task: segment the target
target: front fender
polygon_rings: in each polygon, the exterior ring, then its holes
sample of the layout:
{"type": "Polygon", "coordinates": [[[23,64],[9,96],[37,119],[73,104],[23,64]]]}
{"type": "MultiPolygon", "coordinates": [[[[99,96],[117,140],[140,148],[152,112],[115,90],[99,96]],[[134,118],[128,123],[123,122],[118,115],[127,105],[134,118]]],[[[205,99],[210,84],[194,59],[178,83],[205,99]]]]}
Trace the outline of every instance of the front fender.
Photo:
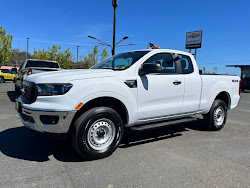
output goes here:
{"type": "Polygon", "coordinates": [[[135,113],[132,112],[131,106],[127,100],[123,97],[120,95],[116,93],[108,92],[100,92],[98,93],[94,93],[88,96],[81,99],[80,102],[83,102],[81,103],[85,104],[92,100],[102,97],[109,97],[114,98],[122,102],[126,108],[127,109],[128,117],[128,124],[131,124],[133,121],[135,117],[135,113]]]}
{"type": "Polygon", "coordinates": [[[133,124],[136,121],[137,117],[137,101],[136,103],[137,95],[137,88],[130,88],[124,83],[122,79],[111,77],[113,78],[103,78],[89,79],[72,81],[73,87],[67,94],[84,104],[94,99],[102,97],[111,97],[116,99],[122,102],[123,103],[127,110],[129,119],[128,122],[129,125],[133,124]]]}

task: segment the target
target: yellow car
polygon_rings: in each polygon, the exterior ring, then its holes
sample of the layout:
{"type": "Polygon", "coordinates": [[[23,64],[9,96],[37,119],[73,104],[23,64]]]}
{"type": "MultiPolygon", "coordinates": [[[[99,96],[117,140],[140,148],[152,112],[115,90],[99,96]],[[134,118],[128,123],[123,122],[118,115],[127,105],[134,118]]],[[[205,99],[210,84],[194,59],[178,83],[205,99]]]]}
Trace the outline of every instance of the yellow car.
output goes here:
{"type": "Polygon", "coordinates": [[[0,83],[2,83],[6,81],[6,80],[10,80],[14,82],[15,76],[15,74],[13,74],[7,69],[0,69],[0,83]]]}

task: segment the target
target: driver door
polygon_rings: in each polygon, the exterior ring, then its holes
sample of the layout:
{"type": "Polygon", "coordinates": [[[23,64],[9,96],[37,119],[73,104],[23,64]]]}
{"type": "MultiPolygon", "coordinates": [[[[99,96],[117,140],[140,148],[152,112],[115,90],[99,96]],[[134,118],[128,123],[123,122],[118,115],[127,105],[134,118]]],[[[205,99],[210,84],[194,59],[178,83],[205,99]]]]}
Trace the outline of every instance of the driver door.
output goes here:
{"type": "Polygon", "coordinates": [[[162,69],[161,73],[154,74],[140,75],[137,76],[138,98],[138,120],[143,121],[153,119],[161,119],[168,116],[180,114],[181,113],[184,93],[184,79],[183,75],[179,74],[178,66],[177,62],[174,62],[170,53],[159,53],[152,56],[147,60],[143,63],[155,63],[160,64],[162,69]]]}

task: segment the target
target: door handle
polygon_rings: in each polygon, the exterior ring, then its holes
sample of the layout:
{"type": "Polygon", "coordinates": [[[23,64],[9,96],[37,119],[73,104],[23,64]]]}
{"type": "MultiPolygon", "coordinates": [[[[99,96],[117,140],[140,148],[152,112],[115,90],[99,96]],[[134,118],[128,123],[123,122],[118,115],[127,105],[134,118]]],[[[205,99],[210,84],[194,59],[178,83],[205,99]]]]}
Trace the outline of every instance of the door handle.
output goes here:
{"type": "Polygon", "coordinates": [[[182,84],[180,83],[182,82],[177,80],[172,83],[175,85],[177,85],[182,84]]]}

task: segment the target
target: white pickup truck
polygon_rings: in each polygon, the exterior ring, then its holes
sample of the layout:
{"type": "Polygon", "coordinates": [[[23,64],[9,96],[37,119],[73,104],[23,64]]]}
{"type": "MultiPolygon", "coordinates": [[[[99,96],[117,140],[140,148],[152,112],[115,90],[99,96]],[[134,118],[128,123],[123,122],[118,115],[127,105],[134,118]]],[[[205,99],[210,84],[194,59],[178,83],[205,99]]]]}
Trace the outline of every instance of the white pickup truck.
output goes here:
{"type": "Polygon", "coordinates": [[[111,154],[115,151],[122,138],[125,126],[137,131],[191,121],[194,114],[202,114],[204,118],[204,122],[210,130],[219,130],[225,125],[227,116],[227,110],[235,108],[239,102],[240,96],[240,77],[236,76],[220,75],[200,75],[195,59],[190,53],[166,49],[148,50],[133,51],[119,54],[109,58],[87,70],[68,70],[43,73],[35,75],[30,75],[23,84],[24,88],[21,96],[17,99],[16,106],[20,118],[24,125],[31,129],[41,132],[56,133],[65,133],[69,135],[77,152],[84,158],[93,159],[105,157],[111,154]]]}

